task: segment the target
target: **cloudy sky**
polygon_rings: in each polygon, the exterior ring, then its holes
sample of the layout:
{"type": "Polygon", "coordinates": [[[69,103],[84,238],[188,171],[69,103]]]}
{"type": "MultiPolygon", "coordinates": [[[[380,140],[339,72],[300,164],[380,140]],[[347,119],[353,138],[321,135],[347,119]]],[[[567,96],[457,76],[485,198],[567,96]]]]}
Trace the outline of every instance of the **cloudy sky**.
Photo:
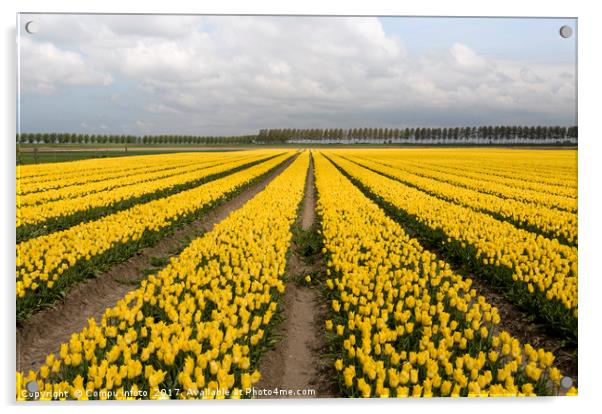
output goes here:
{"type": "Polygon", "coordinates": [[[571,125],[576,123],[576,35],[564,40],[557,31],[564,24],[577,28],[574,19],[310,17],[79,15],[21,15],[19,24],[20,126],[22,132],[60,131],[94,133],[227,135],[253,133],[262,128],[453,126],[503,124],[542,125],[571,125]],[[28,21],[35,21],[36,34],[28,34],[23,28],[28,21]]]}

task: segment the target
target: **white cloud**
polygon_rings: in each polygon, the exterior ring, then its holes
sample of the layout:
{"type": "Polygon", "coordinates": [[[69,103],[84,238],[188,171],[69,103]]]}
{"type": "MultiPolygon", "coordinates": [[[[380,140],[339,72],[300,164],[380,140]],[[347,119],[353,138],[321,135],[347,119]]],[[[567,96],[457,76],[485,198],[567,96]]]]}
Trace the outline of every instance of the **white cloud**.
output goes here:
{"type": "Polygon", "coordinates": [[[474,70],[479,70],[487,68],[487,63],[485,59],[477,54],[474,50],[463,44],[459,43],[454,43],[450,49],[450,52],[456,64],[463,68],[474,70]]]}
{"type": "Polygon", "coordinates": [[[35,42],[24,36],[20,45],[22,51],[20,64],[21,86],[24,92],[36,92],[42,94],[52,94],[62,85],[91,85],[95,84],[108,85],[114,80],[110,74],[96,69],[92,63],[85,61],[80,53],[61,49],[49,42],[35,42]]]}
{"type": "Polygon", "coordinates": [[[525,67],[520,70],[521,79],[528,83],[539,83],[543,81],[533,70],[527,67],[525,67]]]}
{"type": "MultiPolygon", "coordinates": [[[[143,101],[139,108],[148,118],[123,119],[133,127],[148,128],[150,120],[158,132],[225,133],[251,132],[260,127],[310,127],[420,124],[430,116],[430,125],[453,124],[453,115],[462,112],[475,120],[495,118],[497,112],[540,114],[552,119],[556,116],[566,119],[567,108],[573,108],[575,96],[575,68],[569,65],[545,65],[532,62],[495,59],[478,53],[468,45],[450,40],[450,48],[409,55],[402,39],[387,34],[378,18],[147,16],[49,16],[40,16],[40,31],[35,37],[24,37],[21,45],[23,90],[29,93],[55,93],[64,85],[108,85],[115,79],[125,79],[136,84],[143,101]],[[412,122],[411,116],[418,113],[425,117],[412,122]]],[[[122,92],[111,94],[110,105],[122,98],[122,92]]]]}

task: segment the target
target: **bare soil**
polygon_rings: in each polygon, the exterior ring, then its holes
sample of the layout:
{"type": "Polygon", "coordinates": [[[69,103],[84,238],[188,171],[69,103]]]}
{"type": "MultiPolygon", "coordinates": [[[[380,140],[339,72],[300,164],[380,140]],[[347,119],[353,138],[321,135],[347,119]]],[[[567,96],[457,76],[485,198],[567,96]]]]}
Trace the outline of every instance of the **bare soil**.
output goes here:
{"type": "Polygon", "coordinates": [[[288,160],[267,176],[249,187],[231,199],[217,206],[200,219],[182,226],[153,246],[142,249],[134,256],[124,262],[118,264],[97,277],[81,283],[72,288],[63,301],[48,309],[43,310],[33,315],[17,327],[16,368],[20,371],[37,370],[44,362],[49,353],[58,352],[61,344],[69,340],[71,334],[86,327],[88,319],[93,318],[99,323],[106,309],[113,306],[129,292],[137,288],[138,282],[142,280],[149,269],[153,269],[153,258],[163,258],[176,254],[193,239],[212,229],[214,225],[225,219],[231,212],[240,208],[264,188],[291,163],[296,156],[288,160]]]}
{"type": "MultiPolygon", "coordinates": [[[[277,326],[275,335],[282,337],[281,341],[263,356],[259,368],[262,378],[255,388],[262,390],[273,390],[273,395],[263,395],[262,398],[326,398],[336,396],[336,388],[332,381],[332,364],[322,356],[327,352],[327,347],[322,329],[327,309],[316,289],[303,285],[305,275],[315,273],[323,266],[320,259],[309,265],[298,251],[298,247],[293,243],[287,269],[289,278],[284,295],[281,300],[280,307],[284,320],[277,326]],[[276,390],[294,391],[295,395],[279,395],[276,390]],[[314,390],[313,395],[297,395],[298,391],[314,390]]],[[[316,203],[312,160],[309,169],[302,209],[298,218],[298,225],[304,230],[311,229],[316,219],[315,210],[316,203]]]]}

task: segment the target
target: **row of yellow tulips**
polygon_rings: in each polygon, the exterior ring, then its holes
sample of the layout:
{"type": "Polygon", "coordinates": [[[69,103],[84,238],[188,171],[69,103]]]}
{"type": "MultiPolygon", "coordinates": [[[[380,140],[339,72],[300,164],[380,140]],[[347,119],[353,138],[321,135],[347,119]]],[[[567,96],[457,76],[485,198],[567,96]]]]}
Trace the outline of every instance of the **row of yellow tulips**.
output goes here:
{"type": "Polygon", "coordinates": [[[93,273],[97,267],[102,267],[111,255],[122,256],[131,254],[138,248],[138,244],[155,234],[161,235],[179,221],[203,211],[250,182],[271,170],[291,156],[290,151],[249,168],[197,187],[174,195],[138,205],[100,219],[79,224],[68,229],[28,240],[17,245],[16,293],[18,314],[24,313],[53,299],[52,293],[65,288],[93,273]]]}
{"type": "Polygon", "coordinates": [[[235,160],[242,157],[241,155],[235,156],[217,156],[213,154],[194,161],[187,160],[185,161],[174,162],[169,165],[152,165],[147,168],[132,170],[113,178],[96,179],[82,184],[70,185],[52,189],[46,189],[42,191],[30,193],[18,196],[17,203],[20,206],[27,206],[39,204],[57,200],[62,200],[84,196],[89,194],[101,192],[138,183],[147,182],[194,171],[208,166],[235,160]]]}
{"type": "Polygon", "coordinates": [[[475,271],[487,272],[485,276],[506,283],[506,289],[517,288],[517,301],[529,303],[535,312],[541,312],[540,316],[570,331],[576,336],[577,320],[577,249],[514,226],[507,222],[498,220],[490,216],[456,204],[445,201],[371,171],[336,155],[331,154],[336,164],[383,203],[395,209],[395,214],[403,214],[411,221],[415,221],[422,229],[423,236],[439,243],[442,248],[448,247],[464,260],[472,261],[475,271]]]}
{"type": "Polygon", "coordinates": [[[481,148],[460,150],[455,149],[403,150],[373,150],[372,153],[378,158],[384,160],[419,162],[426,166],[443,166],[456,173],[469,172],[476,172],[495,177],[511,178],[514,182],[520,181],[544,184],[552,188],[559,187],[566,189],[577,189],[577,163],[576,150],[528,150],[524,151],[509,149],[485,149],[481,148]]]}
{"type": "Polygon", "coordinates": [[[17,194],[20,195],[64,187],[120,177],[155,167],[169,167],[179,163],[195,162],[206,157],[204,153],[178,153],[176,154],[167,154],[106,158],[98,158],[59,163],[52,163],[29,165],[18,165],[16,170],[17,184],[17,194]]]}
{"type": "MultiPolygon", "coordinates": [[[[505,198],[490,194],[476,191],[442,181],[429,178],[413,173],[412,167],[408,166],[403,170],[367,159],[356,157],[347,157],[351,160],[363,166],[426,192],[437,197],[487,213],[494,215],[495,217],[511,221],[515,225],[540,233],[551,238],[558,238],[561,242],[571,245],[577,245],[577,213],[570,212],[547,207],[534,203],[505,198]]],[[[496,186],[492,182],[491,187],[496,186]]]]}
{"type": "Polygon", "coordinates": [[[17,373],[17,399],[28,399],[27,384],[36,380],[39,399],[172,398],[244,398],[253,384],[259,380],[261,374],[256,370],[257,356],[266,338],[272,318],[277,310],[278,297],[285,289],[283,278],[286,266],[286,257],[292,239],[291,230],[303,192],[309,161],[308,153],[303,153],[259,194],[203,236],[196,239],[177,257],[156,275],[152,275],[114,307],[107,310],[99,324],[91,320],[85,329],[72,335],[70,341],[62,345],[58,354],[47,355],[46,362],[37,372],[17,373]]]}
{"type": "MultiPolygon", "coordinates": [[[[577,173],[576,169],[566,169],[558,167],[549,171],[542,175],[543,171],[540,173],[532,173],[530,164],[520,167],[506,165],[503,167],[490,166],[483,162],[476,165],[466,165],[452,162],[448,164],[430,163],[425,163],[425,166],[431,167],[445,167],[449,169],[449,172],[460,175],[465,174],[477,179],[482,178],[493,181],[501,182],[513,186],[554,194],[562,195],[570,197],[576,197],[577,193],[577,173]]],[[[533,154],[534,157],[538,155],[533,154]]]]}
{"type": "Polygon", "coordinates": [[[124,200],[138,198],[150,194],[201,180],[209,176],[221,173],[275,154],[265,153],[248,158],[237,158],[233,160],[216,161],[195,166],[179,173],[169,175],[149,180],[127,184],[127,178],[122,180],[122,185],[107,191],[95,192],[72,198],[65,198],[40,204],[23,206],[19,205],[17,211],[17,226],[39,224],[51,219],[66,217],[76,213],[98,208],[105,208],[116,204],[124,200]]]}
{"type": "MultiPolygon", "coordinates": [[[[516,172],[512,172],[517,175],[510,177],[496,173],[489,169],[485,165],[477,167],[449,165],[434,164],[429,162],[421,164],[426,168],[442,172],[483,181],[495,185],[526,190],[563,197],[577,198],[577,186],[568,187],[551,183],[543,183],[529,179],[516,172]]],[[[411,164],[415,166],[420,166],[420,161],[415,161],[411,164]]],[[[561,176],[569,175],[563,172],[561,176]]],[[[558,175],[561,175],[559,170],[558,175]]]]}
{"type": "MultiPolygon", "coordinates": [[[[338,356],[334,364],[342,390],[347,395],[356,397],[515,396],[548,394],[558,390],[561,372],[553,366],[555,356],[542,349],[534,349],[495,327],[500,321],[499,312],[472,288],[471,279],[464,279],[450,269],[449,265],[421,247],[418,241],[410,237],[373,202],[366,197],[323,156],[318,154],[315,158],[316,186],[318,193],[318,205],[328,269],[326,284],[329,290],[332,319],[326,320],[326,329],[332,332],[331,341],[338,356]]],[[[568,394],[575,394],[577,390],[571,389],[568,394]]]]}
{"type": "Polygon", "coordinates": [[[485,179],[484,175],[473,174],[463,171],[450,171],[451,169],[445,167],[435,166],[427,166],[423,163],[412,163],[397,161],[386,161],[386,164],[396,168],[429,178],[445,182],[472,190],[489,194],[508,199],[537,204],[549,208],[554,208],[576,213],[578,208],[577,203],[577,192],[576,188],[567,190],[571,195],[564,195],[552,194],[536,190],[520,187],[515,184],[520,180],[515,180],[514,184],[505,183],[501,180],[493,181],[485,179]]]}

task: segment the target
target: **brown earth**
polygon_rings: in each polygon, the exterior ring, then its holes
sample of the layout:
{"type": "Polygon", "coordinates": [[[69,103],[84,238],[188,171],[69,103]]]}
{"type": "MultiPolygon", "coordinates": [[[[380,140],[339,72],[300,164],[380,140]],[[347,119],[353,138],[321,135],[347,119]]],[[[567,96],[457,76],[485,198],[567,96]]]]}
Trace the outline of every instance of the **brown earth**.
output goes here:
{"type": "MultiPolygon", "coordinates": [[[[262,378],[255,388],[259,390],[273,390],[273,395],[261,395],[260,398],[324,398],[336,396],[336,389],[333,383],[332,365],[323,356],[327,351],[323,330],[326,306],[316,289],[305,286],[304,276],[318,271],[322,266],[320,259],[309,265],[301,255],[297,246],[293,242],[287,268],[289,279],[280,304],[283,321],[277,326],[275,335],[283,338],[273,349],[267,352],[262,358],[259,368],[262,378]],[[294,391],[294,395],[279,395],[276,390],[294,391]],[[297,395],[297,391],[311,391],[314,395],[297,395]]],[[[312,160],[309,167],[302,209],[297,224],[304,230],[311,229],[315,221],[315,208],[316,204],[312,160]]]]}
{"type": "Polygon", "coordinates": [[[137,288],[138,283],[149,269],[154,269],[153,273],[159,270],[152,265],[153,258],[163,258],[177,254],[182,249],[193,239],[212,229],[214,225],[226,218],[231,212],[240,208],[264,188],[292,162],[296,155],[286,161],[267,176],[249,187],[231,199],[219,205],[200,219],[182,226],[153,246],[141,249],[137,254],[124,262],[117,264],[97,277],[83,282],[73,287],[63,301],[48,309],[43,310],[31,316],[17,328],[16,345],[17,355],[16,367],[18,371],[37,370],[44,362],[49,353],[58,352],[61,344],[69,340],[71,334],[79,331],[86,326],[88,318],[94,318],[99,323],[106,309],[113,306],[129,292],[137,288]]]}

